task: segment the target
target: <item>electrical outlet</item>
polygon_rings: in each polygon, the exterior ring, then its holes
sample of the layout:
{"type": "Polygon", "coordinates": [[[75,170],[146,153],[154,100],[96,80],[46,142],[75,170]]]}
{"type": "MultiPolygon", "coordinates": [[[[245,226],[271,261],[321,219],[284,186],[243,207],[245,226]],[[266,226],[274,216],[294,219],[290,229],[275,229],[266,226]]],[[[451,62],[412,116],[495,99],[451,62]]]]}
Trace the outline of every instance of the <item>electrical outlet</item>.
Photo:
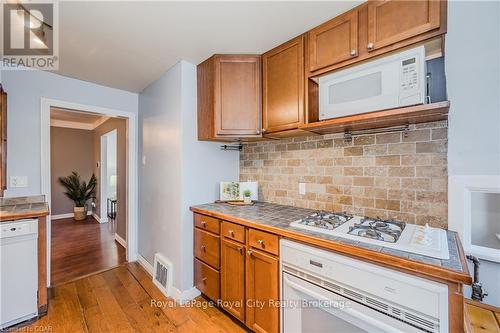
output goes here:
{"type": "Polygon", "coordinates": [[[10,179],[10,187],[13,188],[21,188],[28,187],[28,177],[26,176],[11,176],[10,179]]]}
{"type": "Polygon", "coordinates": [[[306,193],[306,184],[304,183],[299,183],[299,194],[301,195],[305,195],[306,193]]]}

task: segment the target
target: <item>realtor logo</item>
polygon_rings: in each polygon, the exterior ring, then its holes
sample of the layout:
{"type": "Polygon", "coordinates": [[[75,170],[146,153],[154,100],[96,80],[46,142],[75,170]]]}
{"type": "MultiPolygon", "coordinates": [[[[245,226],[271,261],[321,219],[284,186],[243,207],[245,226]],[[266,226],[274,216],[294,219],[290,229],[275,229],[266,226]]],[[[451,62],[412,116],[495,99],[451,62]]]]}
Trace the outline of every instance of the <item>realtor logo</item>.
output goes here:
{"type": "Polygon", "coordinates": [[[58,11],[57,2],[41,1],[15,1],[2,4],[3,33],[2,54],[2,63],[3,69],[25,69],[34,68],[46,70],[58,70],[58,11]]]}

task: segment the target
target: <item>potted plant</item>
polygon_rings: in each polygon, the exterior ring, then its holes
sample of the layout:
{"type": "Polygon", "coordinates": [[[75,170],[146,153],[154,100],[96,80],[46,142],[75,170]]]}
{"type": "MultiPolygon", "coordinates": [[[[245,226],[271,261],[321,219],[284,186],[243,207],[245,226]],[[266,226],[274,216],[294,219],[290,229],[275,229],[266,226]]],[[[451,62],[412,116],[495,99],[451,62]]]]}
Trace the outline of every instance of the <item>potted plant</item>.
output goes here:
{"type": "Polygon", "coordinates": [[[73,171],[72,174],[66,177],[59,177],[58,181],[66,190],[65,195],[74,202],[74,220],[82,220],[86,219],[87,213],[86,202],[93,197],[96,185],[97,185],[97,179],[93,173],[88,183],[84,181],[82,183],[80,175],[77,172],[73,171]]]}
{"type": "Polygon", "coordinates": [[[252,200],[251,202],[251,191],[248,189],[243,192],[244,202],[246,204],[251,204],[252,200]]]}

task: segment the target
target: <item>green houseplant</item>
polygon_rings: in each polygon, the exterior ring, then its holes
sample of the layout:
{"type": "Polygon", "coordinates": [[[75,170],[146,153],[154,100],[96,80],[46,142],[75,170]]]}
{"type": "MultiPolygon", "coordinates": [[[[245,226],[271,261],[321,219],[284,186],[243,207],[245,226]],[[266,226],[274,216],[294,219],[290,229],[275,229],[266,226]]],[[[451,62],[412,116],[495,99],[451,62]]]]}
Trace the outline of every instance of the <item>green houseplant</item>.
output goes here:
{"type": "Polygon", "coordinates": [[[248,189],[243,192],[244,199],[244,203],[246,204],[250,204],[251,202],[251,191],[248,189]]]}
{"type": "Polygon", "coordinates": [[[80,176],[77,172],[73,171],[72,174],[66,177],[59,177],[58,181],[66,190],[65,195],[74,202],[74,220],[84,220],[87,214],[86,209],[86,202],[93,197],[97,183],[97,179],[93,173],[88,183],[82,181],[80,176]]]}

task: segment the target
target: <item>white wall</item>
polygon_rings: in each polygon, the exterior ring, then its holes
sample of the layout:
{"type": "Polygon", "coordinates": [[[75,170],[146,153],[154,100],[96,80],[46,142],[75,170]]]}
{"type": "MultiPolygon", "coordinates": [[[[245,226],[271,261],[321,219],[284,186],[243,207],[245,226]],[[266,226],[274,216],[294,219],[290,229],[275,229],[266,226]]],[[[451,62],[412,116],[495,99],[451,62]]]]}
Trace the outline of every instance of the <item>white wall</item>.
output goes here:
{"type": "Polygon", "coordinates": [[[188,291],[193,285],[193,224],[189,206],[214,201],[217,197],[217,184],[222,179],[239,179],[239,153],[220,151],[218,143],[197,142],[196,130],[196,66],[182,61],[171,68],[159,79],[146,88],[139,96],[139,151],[147,163],[139,166],[140,201],[139,206],[139,252],[148,262],[153,263],[154,254],[159,251],[174,264],[173,286],[180,292],[188,291]]]}
{"type": "Polygon", "coordinates": [[[41,167],[40,163],[41,153],[40,137],[41,133],[41,97],[55,99],[76,103],[121,110],[136,113],[138,105],[138,95],[136,94],[66,77],[43,71],[3,70],[1,74],[1,82],[8,95],[8,135],[7,176],[28,176],[28,188],[7,188],[6,197],[41,194],[41,167]]]}
{"type": "MultiPolygon", "coordinates": [[[[445,53],[448,94],[451,105],[449,121],[449,141],[448,156],[450,184],[454,182],[455,177],[474,175],[485,175],[500,176],[500,3],[496,1],[448,1],[448,30],[445,53]]],[[[482,261],[480,274],[480,278],[490,294],[484,302],[500,307],[500,264],[482,261]]],[[[450,215],[463,209],[460,203],[455,206],[451,204],[449,208],[450,215]]],[[[470,298],[470,288],[466,288],[465,295],[470,298]]],[[[454,221],[450,220],[450,229],[454,229],[454,221]]],[[[449,192],[450,199],[454,194],[449,192]]]]}

